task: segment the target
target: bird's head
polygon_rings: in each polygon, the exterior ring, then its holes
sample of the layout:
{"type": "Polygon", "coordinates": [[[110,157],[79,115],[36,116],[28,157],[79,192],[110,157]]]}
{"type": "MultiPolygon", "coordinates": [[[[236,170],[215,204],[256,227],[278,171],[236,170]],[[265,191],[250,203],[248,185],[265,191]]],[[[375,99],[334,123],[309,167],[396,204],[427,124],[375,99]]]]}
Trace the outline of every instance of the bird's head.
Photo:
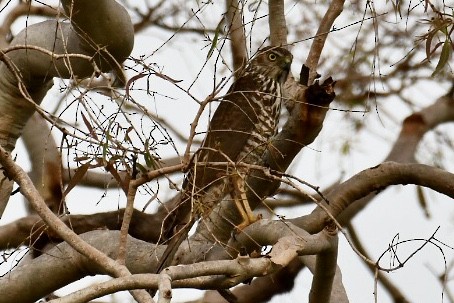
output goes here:
{"type": "Polygon", "coordinates": [[[293,57],[291,53],[286,49],[281,47],[271,46],[267,46],[259,51],[249,64],[248,68],[254,69],[259,73],[266,77],[271,78],[283,84],[286,80],[289,73],[293,57]]]}

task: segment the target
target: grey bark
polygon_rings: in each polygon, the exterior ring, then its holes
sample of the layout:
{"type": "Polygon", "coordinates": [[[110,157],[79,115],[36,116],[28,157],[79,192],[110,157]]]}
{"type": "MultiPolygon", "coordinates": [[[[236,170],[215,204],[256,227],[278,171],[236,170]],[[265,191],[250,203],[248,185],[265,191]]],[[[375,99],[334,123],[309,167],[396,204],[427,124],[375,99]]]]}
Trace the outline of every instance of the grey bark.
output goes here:
{"type": "MultiPolygon", "coordinates": [[[[69,78],[73,77],[82,78],[91,76],[94,72],[116,70],[132,51],[134,39],[134,30],[128,12],[119,4],[112,0],[89,1],[85,0],[75,0],[71,1],[61,1],[64,9],[64,14],[69,17],[70,22],[53,20],[46,21],[29,26],[19,33],[13,40],[10,47],[2,52],[0,67],[0,143],[8,152],[12,151],[26,124],[52,85],[52,77],[69,78]],[[83,55],[76,57],[72,54],[83,55]]],[[[1,176],[0,185],[0,219],[7,204],[12,187],[12,182],[5,176],[1,176]]]]}

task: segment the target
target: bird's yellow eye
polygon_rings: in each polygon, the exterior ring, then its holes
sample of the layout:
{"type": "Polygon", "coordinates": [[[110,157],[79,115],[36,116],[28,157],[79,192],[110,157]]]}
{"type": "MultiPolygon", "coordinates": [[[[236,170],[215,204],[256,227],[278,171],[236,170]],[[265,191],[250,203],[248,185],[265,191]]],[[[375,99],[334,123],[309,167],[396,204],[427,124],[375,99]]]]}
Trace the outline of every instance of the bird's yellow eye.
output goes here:
{"type": "Polygon", "coordinates": [[[270,53],[268,56],[269,60],[271,61],[275,61],[277,59],[277,55],[273,53],[270,53]]]}

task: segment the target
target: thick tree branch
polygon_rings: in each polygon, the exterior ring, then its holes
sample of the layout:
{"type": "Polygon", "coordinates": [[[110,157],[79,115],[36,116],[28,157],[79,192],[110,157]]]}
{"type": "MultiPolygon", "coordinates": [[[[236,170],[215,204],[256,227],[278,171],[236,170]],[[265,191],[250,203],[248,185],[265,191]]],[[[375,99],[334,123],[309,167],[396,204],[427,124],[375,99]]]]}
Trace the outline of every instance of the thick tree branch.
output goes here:
{"type": "MultiPolygon", "coordinates": [[[[172,278],[172,287],[195,287],[203,289],[212,289],[230,287],[256,276],[268,275],[285,266],[297,255],[303,255],[330,249],[330,237],[325,231],[317,235],[310,235],[295,227],[288,229],[286,224],[278,221],[274,222],[270,221],[268,226],[280,226],[287,236],[282,238],[276,233],[264,242],[275,241],[275,248],[268,258],[255,258],[239,257],[233,260],[205,262],[183,266],[169,267],[163,272],[172,278]]],[[[0,303],[7,302],[31,302],[71,282],[88,275],[99,274],[105,272],[104,266],[94,266],[92,260],[80,254],[66,243],[62,243],[45,254],[25,264],[18,267],[0,279],[0,303]],[[40,274],[40,279],[35,283],[33,288],[27,287],[30,283],[29,279],[40,274]],[[30,289],[26,293],[23,289],[30,289]]],[[[122,290],[142,288],[156,289],[159,283],[158,275],[151,274],[142,276],[127,276],[84,289],[57,300],[54,302],[84,302],[100,296],[122,290]]],[[[129,237],[127,243],[127,252],[125,262],[131,273],[136,273],[152,272],[157,265],[156,255],[162,254],[165,247],[151,244],[129,237]]],[[[111,258],[117,255],[120,238],[119,232],[93,231],[80,236],[85,241],[111,258]]],[[[247,227],[252,234],[261,235],[257,227],[247,227]]]]}
{"type": "MultiPolygon", "coordinates": [[[[310,255],[294,258],[291,263],[274,274],[254,279],[250,285],[243,285],[235,287],[232,292],[238,299],[238,303],[247,303],[268,302],[271,298],[277,294],[288,292],[294,287],[294,279],[301,269],[307,267],[311,272],[315,272],[316,262],[316,256],[310,255]]],[[[338,266],[336,270],[330,302],[343,303],[347,303],[349,302],[342,280],[342,275],[338,266]]],[[[212,291],[207,291],[202,299],[195,301],[187,302],[190,303],[226,303],[225,299],[218,294],[218,292],[212,291]]]]}
{"type": "Polygon", "coordinates": [[[6,48],[9,44],[7,40],[7,36],[11,33],[11,26],[19,17],[24,16],[28,16],[32,15],[52,17],[56,17],[58,13],[58,10],[47,5],[32,5],[31,2],[20,2],[15,5],[13,9],[4,17],[3,22],[0,26],[0,49],[6,48]]]}
{"type": "MultiPolygon", "coordinates": [[[[37,213],[46,223],[52,229],[64,240],[80,253],[105,270],[109,274],[117,277],[130,275],[129,271],[125,266],[121,265],[84,241],[64,224],[47,206],[37,190],[28,176],[12,159],[5,149],[0,146],[0,162],[9,178],[13,180],[20,186],[21,192],[30,202],[37,213]]],[[[152,300],[145,291],[134,291],[133,294],[138,301],[142,302],[151,302],[152,300]]]]}
{"type": "Polygon", "coordinates": [[[284,0],[268,0],[269,21],[270,39],[271,45],[278,46],[282,46],[287,47],[287,35],[288,33],[286,19],[285,21],[284,0]]]}
{"type": "MultiPolygon", "coordinates": [[[[454,197],[454,174],[438,168],[421,164],[407,163],[385,162],[377,166],[364,170],[342,183],[335,189],[325,196],[330,205],[324,205],[334,217],[338,217],[347,207],[359,199],[373,193],[378,193],[389,186],[401,184],[404,185],[412,184],[427,187],[449,197],[454,197]]],[[[311,214],[291,220],[292,223],[312,233],[320,231],[330,219],[327,213],[320,208],[316,208],[311,214]]]]}
{"type": "MultiPolygon", "coordinates": [[[[0,303],[21,302],[34,302],[48,294],[70,283],[89,275],[100,274],[105,273],[105,268],[80,254],[66,243],[61,243],[47,253],[23,265],[18,266],[13,270],[0,278],[0,292],[3,294],[0,297],[0,303]]],[[[154,245],[132,238],[128,238],[128,252],[126,260],[126,265],[132,273],[138,273],[151,272],[153,264],[156,267],[156,262],[154,256],[149,252],[155,249],[154,245]]],[[[103,251],[109,258],[115,258],[118,252],[119,238],[119,232],[93,231],[81,236],[82,241],[89,243],[98,250],[103,251]]]]}
{"type": "MultiPolygon", "coordinates": [[[[294,280],[301,269],[305,267],[299,258],[295,258],[286,266],[270,275],[253,280],[249,285],[239,285],[231,291],[238,300],[238,303],[247,303],[268,302],[271,298],[277,294],[288,292],[294,287],[294,280]]],[[[192,302],[193,303],[199,302],[200,303],[204,302],[217,303],[226,303],[225,299],[216,291],[207,291],[202,299],[192,302]]]]}
{"type": "MultiPolygon", "coordinates": [[[[335,275],[333,281],[331,293],[331,297],[330,302],[347,303],[349,302],[346,291],[343,284],[342,278],[342,274],[340,268],[336,265],[335,271],[335,275]]],[[[315,274],[317,266],[318,258],[312,255],[302,256],[299,257],[304,263],[307,268],[314,274],[315,274]]],[[[334,237],[331,241],[338,241],[334,237]]]]}
{"type": "Polygon", "coordinates": [[[439,98],[432,104],[409,116],[403,121],[400,133],[385,161],[393,161],[405,163],[412,162],[416,162],[415,157],[415,153],[420,141],[427,132],[434,129],[441,124],[454,121],[454,95],[450,92],[439,98]]]}
{"type": "MultiPolygon", "coordinates": [[[[73,77],[83,78],[93,74],[95,66],[104,71],[115,69],[121,69],[120,65],[132,51],[134,37],[134,33],[130,17],[124,8],[114,0],[88,1],[84,0],[74,1],[62,1],[66,12],[70,17],[71,22],[46,21],[29,26],[18,34],[11,43],[11,47],[20,46],[6,54],[2,53],[0,68],[0,144],[10,153],[13,149],[17,139],[21,134],[26,123],[35,111],[35,106],[32,102],[39,104],[52,85],[52,77],[68,78],[73,77]],[[69,56],[68,54],[84,55],[91,60],[87,60],[82,56],[69,56]],[[49,54],[41,50],[47,50],[49,54]]],[[[0,217],[2,215],[12,189],[12,183],[5,178],[1,181],[0,192],[0,217]]]]}
{"type": "Polygon", "coordinates": [[[237,0],[226,0],[226,17],[230,42],[232,56],[233,62],[233,68],[235,75],[245,66],[247,59],[246,39],[244,30],[243,21],[242,7],[237,0]]]}
{"type": "MultiPolygon", "coordinates": [[[[411,163],[416,162],[415,155],[417,148],[425,133],[433,129],[443,123],[454,121],[454,97],[451,92],[437,99],[434,103],[423,109],[410,115],[403,121],[401,131],[390,152],[384,161],[391,161],[405,163],[411,163]]],[[[341,223],[350,221],[353,217],[367,206],[373,199],[375,195],[371,194],[357,201],[342,212],[342,216],[338,218],[341,223]]]]}
{"type": "MultiPolygon", "coordinates": [[[[332,249],[332,237],[337,238],[337,231],[324,230],[316,235],[312,235],[300,228],[286,221],[272,220],[267,220],[263,219],[245,228],[241,234],[237,235],[229,241],[224,253],[226,257],[231,256],[235,256],[243,251],[251,252],[262,246],[270,245],[274,245],[272,252],[270,254],[272,257],[275,253],[280,254],[285,251],[289,254],[293,253],[295,258],[296,255],[315,255],[321,252],[332,249]]],[[[275,261],[277,263],[287,263],[291,261],[290,259],[283,262],[275,261]]],[[[206,257],[210,258],[210,254],[206,257]]]]}
{"type": "Polygon", "coordinates": [[[309,297],[309,303],[327,303],[331,302],[333,284],[336,272],[337,266],[338,243],[337,228],[333,225],[326,229],[332,236],[328,238],[330,248],[323,251],[316,256],[316,264],[309,297]]]}
{"type": "Polygon", "coordinates": [[[64,211],[62,204],[63,194],[62,189],[63,185],[61,167],[61,156],[51,131],[47,123],[39,114],[35,113],[28,121],[23,131],[22,138],[31,162],[32,168],[29,174],[33,183],[48,206],[54,213],[63,213],[64,211]]]}
{"type": "MultiPolygon", "coordinates": [[[[37,215],[32,215],[17,220],[9,224],[0,226],[0,250],[17,247],[21,245],[31,246],[39,248],[50,242],[61,242],[61,237],[51,229],[48,228],[41,218],[37,215]]],[[[61,218],[62,222],[71,228],[77,234],[82,234],[94,230],[119,230],[123,219],[124,209],[119,209],[121,210],[103,213],[98,213],[91,215],[66,215],[61,218]]],[[[156,243],[159,239],[162,219],[155,215],[147,214],[137,210],[134,210],[129,228],[129,234],[135,238],[152,243],[156,243]]]]}

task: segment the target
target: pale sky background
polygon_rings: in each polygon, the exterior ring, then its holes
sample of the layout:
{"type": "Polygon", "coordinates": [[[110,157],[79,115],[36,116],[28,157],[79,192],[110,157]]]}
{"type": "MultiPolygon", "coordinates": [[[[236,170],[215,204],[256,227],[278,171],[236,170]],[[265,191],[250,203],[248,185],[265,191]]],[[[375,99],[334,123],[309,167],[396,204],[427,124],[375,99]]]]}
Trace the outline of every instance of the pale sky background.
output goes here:
{"type": "MultiPolygon", "coordinates": [[[[322,132],[313,144],[298,156],[289,171],[308,182],[325,188],[342,176],[344,180],[360,171],[380,163],[387,154],[401,128],[382,114],[379,118],[374,109],[367,114],[357,113],[358,117],[363,117],[369,131],[358,136],[352,126],[344,120],[341,112],[331,111],[326,118],[322,132]],[[347,157],[341,158],[340,147],[347,137],[352,139],[352,153],[347,157]]],[[[371,256],[375,259],[382,254],[397,235],[403,240],[429,237],[440,227],[436,238],[454,248],[453,226],[454,206],[452,199],[428,190],[424,191],[427,197],[431,219],[427,220],[417,202],[415,186],[408,185],[389,188],[376,199],[353,222],[371,256]]],[[[403,268],[388,275],[412,302],[444,302],[440,285],[430,270],[442,273],[444,268],[443,257],[437,247],[428,245],[403,268]]],[[[159,63],[166,75],[183,81],[181,85],[186,88],[203,66],[208,48],[201,48],[208,43],[201,36],[181,34],[146,61],[159,63]]],[[[198,106],[185,95],[163,81],[151,77],[150,88],[171,95],[175,100],[160,98],[153,100],[147,95],[134,92],[134,96],[151,110],[164,117],[178,121],[178,128],[186,134],[198,106]]],[[[374,302],[374,278],[345,241],[341,234],[338,263],[342,271],[344,284],[351,302],[374,302]]],[[[105,211],[125,206],[125,197],[116,190],[110,190],[106,198],[101,199],[103,192],[84,188],[78,188],[69,194],[68,207],[72,214],[105,211]]],[[[171,32],[152,28],[137,36],[132,56],[148,55],[171,36],[171,32]]],[[[275,297],[271,303],[306,302],[312,277],[305,271],[297,277],[294,289],[291,293],[275,297]]],[[[447,87],[435,87],[431,84],[413,89],[407,93],[421,107],[429,105],[447,91],[447,87]]],[[[211,59],[191,91],[197,97],[202,99],[211,92],[213,84],[213,61],[211,59]]],[[[24,215],[25,211],[20,197],[16,194],[11,201],[0,224],[6,224],[24,215]]],[[[390,112],[400,121],[409,114],[408,108],[401,105],[399,100],[388,100],[382,103],[378,103],[390,112]]],[[[292,69],[295,76],[299,74],[299,69],[310,45],[309,41],[293,47],[295,58],[292,69]]],[[[431,145],[435,144],[433,136],[427,135],[421,144],[425,146],[418,153],[418,161],[431,164],[431,145]]],[[[312,210],[312,206],[277,211],[289,218],[306,214],[312,210]]],[[[175,291],[175,302],[187,300],[188,296],[198,297],[199,291],[175,291]]],[[[402,259],[422,242],[411,242],[407,245],[399,247],[402,259]]],[[[51,108],[58,94],[58,83],[43,103],[51,108]]],[[[450,149],[445,152],[449,171],[454,171],[454,155],[450,149]]],[[[28,160],[20,142],[16,149],[19,160],[25,164],[28,160]]],[[[443,246],[447,265],[454,259],[454,250],[443,246]]],[[[379,287],[378,302],[387,303],[391,300],[379,287]]],[[[12,264],[0,264],[0,274],[5,273],[12,264]]],[[[143,196],[135,206],[140,210],[148,197],[143,196]]],[[[159,196],[164,200],[169,196],[163,185],[159,196]]],[[[388,256],[383,259],[382,267],[392,262],[388,256]]],[[[454,128],[452,124],[441,126],[453,133],[454,128]]],[[[219,71],[219,77],[228,75],[225,69],[219,71]]],[[[179,151],[183,153],[183,144],[176,142],[179,151]]],[[[171,153],[170,149],[159,154],[163,157],[171,153]]],[[[15,29],[23,28],[23,23],[17,22],[15,29]]],[[[346,36],[342,31],[332,35],[346,36]]],[[[454,290],[454,283],[449,283],[450,288],[454,290]]],[[[320,71],[325,76],[330,71],[320,71]]],[[[340,107],[335,102],[331,107],[340,107]]],[[[287,18],[293,18],[290,11],[287,18]]],[[[337,74],[330,74],[335,80],[337,74]]],[[[118,299],[124,295],[115,295],[118,299]]],[[[133,65],[127,61],[126,66],[133,65]]]]}

